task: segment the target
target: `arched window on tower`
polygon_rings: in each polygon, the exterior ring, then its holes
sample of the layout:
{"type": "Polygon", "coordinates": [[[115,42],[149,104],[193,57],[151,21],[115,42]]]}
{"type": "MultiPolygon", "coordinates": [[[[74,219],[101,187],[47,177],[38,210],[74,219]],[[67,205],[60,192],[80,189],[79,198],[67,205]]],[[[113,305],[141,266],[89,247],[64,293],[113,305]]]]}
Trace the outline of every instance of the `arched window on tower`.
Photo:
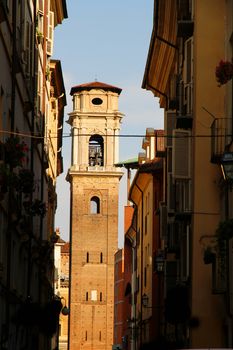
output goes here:
{"type": "Polygon", "coordinates": [[[104,164],[104,160],[103,162],[104,156],[104,142],[102,136],[98,135],[94,134],[96,135],[92,135],[89,140],[89,166],[103,166],[104,164]]]}
{"type": "Polygon", "coordinates": [[[90,204],[90,210],[91,214],[99,214],[100,212],[100,200],[97,196],[93,196],[91,199],[90,204]]]}

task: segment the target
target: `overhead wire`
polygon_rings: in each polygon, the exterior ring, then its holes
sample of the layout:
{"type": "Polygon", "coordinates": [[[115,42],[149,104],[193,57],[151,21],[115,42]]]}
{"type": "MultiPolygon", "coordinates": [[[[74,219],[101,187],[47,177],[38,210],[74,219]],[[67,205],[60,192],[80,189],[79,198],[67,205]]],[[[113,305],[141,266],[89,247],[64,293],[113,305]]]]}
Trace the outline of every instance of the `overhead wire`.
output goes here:
{"type": "MultiPolygon", "coordinates": [[[[161,135],[161,134],[157,135],[155,134],[151,135],[139,134],[105,134],[104,137],[114,137],[125,138],[149,138],[153,137],[162,138],[206,138],[227,137],[232,137],[232,134],[227,134],[223,133],[225,134],[210,135],[204,134],[198,134],[194,135],[190,134],[184,135],[175,135],[165,134],[161,135]]],[[[51,133],[47,135],[39,136],[39,134],[14,131],[0,130],[0,134],[11,135],[25,137],[37,139],[52,138],[50,139],[61,138],[55,133],[51,133]]],[[[87,133],[80,134],[76,135],[73,136],[74,137],[89,136],[93,136],[93,134],[87,133]]],[[[68,138],[72,137],[71,133],[63,133],[62,138],[68,138]]],[[[187,130],[185,129],[177,129],[180,131],[187,130]]]]}

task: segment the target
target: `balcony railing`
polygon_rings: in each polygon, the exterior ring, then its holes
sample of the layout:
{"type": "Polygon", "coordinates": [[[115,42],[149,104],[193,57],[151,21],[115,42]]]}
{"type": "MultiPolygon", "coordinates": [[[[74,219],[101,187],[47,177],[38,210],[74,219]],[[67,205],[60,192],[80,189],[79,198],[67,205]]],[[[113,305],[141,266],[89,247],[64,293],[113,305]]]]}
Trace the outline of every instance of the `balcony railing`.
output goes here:
{"type": "Polygon", "coordinates": [[[226,145],[229,144],[232,138],[232,119],[228,118],[216,118],[213,122],[211,126],[211,162],[214,163],[220,163],[223,154],[225,150],[226,145]]]}

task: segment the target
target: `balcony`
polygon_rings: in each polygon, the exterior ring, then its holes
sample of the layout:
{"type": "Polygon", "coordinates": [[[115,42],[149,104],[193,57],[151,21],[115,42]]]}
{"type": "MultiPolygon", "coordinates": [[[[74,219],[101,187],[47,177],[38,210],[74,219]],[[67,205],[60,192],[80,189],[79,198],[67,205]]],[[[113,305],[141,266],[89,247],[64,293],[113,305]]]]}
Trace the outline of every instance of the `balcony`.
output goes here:
{"type": "Polygon", "coordinates": [[[232,138],[232,119],[230,118],[216,118],[213,122],[211,126],[211,162],[215,164],[219,164],[221,160],[222,156],[226,149],[226,145],[227,145],[231,142],[232,138]]]}

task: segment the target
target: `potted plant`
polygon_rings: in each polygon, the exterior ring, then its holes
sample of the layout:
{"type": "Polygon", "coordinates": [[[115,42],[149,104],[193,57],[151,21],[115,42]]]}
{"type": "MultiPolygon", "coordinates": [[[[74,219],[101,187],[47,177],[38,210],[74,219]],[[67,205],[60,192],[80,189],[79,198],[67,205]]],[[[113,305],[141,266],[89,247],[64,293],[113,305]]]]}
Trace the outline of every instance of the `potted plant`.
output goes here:
{"type": "Polygon", "coordinates": [[[9,175],[6,167],[2,165],[0,168],[0,200],[4,199],[4,195],[7,193],[8,189],[8,175],[9,175]]]}
{"type": "Polygon", "coordinates": [[[50,67],[48,65],[46,68],[45,74],[46,80],[48,80],[49,82],[51,73],[50,71],[50,67]]]}
{"type": "Polygon", "coordinates": [[[216,258],[216,253],[214,252],[212,247],[208,246],[204,251],[203,259],[205,264],[210,264],[214,263],[214,262],[216,258]]]}
{"type": "Polygon", "coordinates": [[[43,43],[44,37],[43,33],[37,28],[36,31],[36,35],[38,43],[41,44],[43,43]]]}
{"type": "Polygon", "coordinates": [[[20,138],[17,136],[12,136],[8,138],[7,138],[4,145],[5,151],[5,162],[11,166],[13,168],[18,166],[22,166],[28,151],[28,147],[24,141],[20,141],[20,138]]]}
{"type": "Polygon", "coordinates": [[[38,215],[39,216],[44,217],[46,213],[46,204],[40,200],[38,199],[36,199],[32,201],[25,201],[23,204],[24,207],[27,214],[30,215],[34,216],[38,215]]]}
{"type": "Polygon", "coordinates": [[[231,239],[233,236],[233,219],[228,219],[224,221],[222,221],[220,222],[218,227],[216,231],[217,238],[218,242],[231,239]]]}
{"type": "Polygon", "coordinates": [[[16,187],[16,189],[21,192],[28,194],[33,192],[34,190],[34,175],[32,171],[28,169],[21,169],[19,172],[16,187]]]}
{"type": "Polygon", "coordinates": [[[228,61],[225,61],[221,60],[216,68],[215,73],[216,79],[218,83],[218,86],[224,85],[225,84],[230,80],[233,78],[233,60],[232,58],[232,62],[228,61]]]}

